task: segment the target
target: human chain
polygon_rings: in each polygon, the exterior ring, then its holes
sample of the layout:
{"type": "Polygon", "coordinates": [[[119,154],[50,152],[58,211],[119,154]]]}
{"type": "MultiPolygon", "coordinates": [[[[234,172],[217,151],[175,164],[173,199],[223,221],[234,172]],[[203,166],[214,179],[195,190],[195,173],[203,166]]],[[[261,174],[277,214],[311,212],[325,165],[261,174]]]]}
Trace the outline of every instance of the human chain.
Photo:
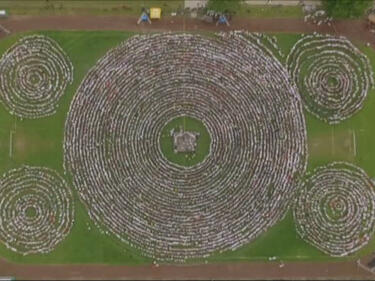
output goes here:
{"type": "Polygon", "coordinates": [[[23,167],[11,170],[5,173],[0,179],[0,240],[8,249],[24,255],[40,253],[47,253],[53,250],[69,233],[73,225],[74,219],[74,207],[73,196],[65,181],[54,171],[50,169],[39,167],[23,166],[23,167]]]}
{"type": "Polygon", "coordinates": [[[318,168],[308,175],[301,188],[296,199],[296,203],[294,209],[294,217],[298,234],[305,240],[327,254],[333,256],[346,256],[360,249],[366,245],[373,236],[375,223],[375,197],[374,184],[363,170],[351,164],[342,162],[335,162],[328,165],[324,166],[318,168]]]}
{"type": "Polygon", "coordinates": [[[66,171],[73,176],[74,185],[89,211],[90,216],[103,231],[140,250],[144,254],[157,260],[182,262],[189,258],[206,257],[215,252],[237,248],[252,241],[285,216],[300,178],[304,174],[307,160],[306,129],[301,99],[286,70],[273,55],[272,51],[265,52],[260,39],[256,44],[250,34],[243,32],[230,32],[207,38],[199,35],[167,33],[135,36],[111,50],[91,69],[77,91],[71,105],[65,127],[64,154],[66,171]],[[160,150],[160,135],[164,126],[171,120],[181,116],[189,116],[199,120],[206,126],[211,138],[210,152],[202,162],[190,167],[183,167],[168,161],[160,150]]]}
{"type": "Polygon", "coordinates": [[[30,35],[22,38],[9,49],[5,53],[0,60],[0,100],[11,114],[24,118],[29,118],[34,119],[49,116],[56,112],[60,98],[64,93],[67,85],[72,83],[73,79],[73,67],[67,55],[55,41],[45,36],[39,35],[30,35]]]}
{"type": "Polygon", "coordinates": [[[289,72],[297,84],[303,100],[306,109],[320,119],[330,124],[335,124],[352,116],[361,109],[369,91],[374,86],[373,75],[373,70],[367,57],[362,53],[349,41],[344,37],[337,37],[329,35],[312,34],[302,37],[293,47],[287,58],[287,64],[289,72]]]}

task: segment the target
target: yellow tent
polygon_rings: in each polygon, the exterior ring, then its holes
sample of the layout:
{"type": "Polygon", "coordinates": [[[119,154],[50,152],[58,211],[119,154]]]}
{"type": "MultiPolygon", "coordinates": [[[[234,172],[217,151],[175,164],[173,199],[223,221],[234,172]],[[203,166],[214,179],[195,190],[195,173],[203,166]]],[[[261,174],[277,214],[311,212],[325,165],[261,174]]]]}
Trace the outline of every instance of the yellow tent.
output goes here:
{"type": "Polygon", "coordinates": [[[154,8],[150,8],[150,19],[160,19],[161,17],[161,8],[157,8],[153,7],[154,8]]]}

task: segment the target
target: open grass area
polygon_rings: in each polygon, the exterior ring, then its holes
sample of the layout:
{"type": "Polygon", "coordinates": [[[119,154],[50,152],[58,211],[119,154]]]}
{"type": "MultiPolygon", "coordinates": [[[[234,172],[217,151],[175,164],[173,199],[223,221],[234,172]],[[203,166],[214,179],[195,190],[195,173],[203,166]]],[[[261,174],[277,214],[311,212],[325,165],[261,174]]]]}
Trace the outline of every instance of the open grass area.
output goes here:
{"type": "MultiPolygon", "coordinates": [[[[74,82],[68,88],[60,103],[57,114],[47,118],[32,120],[21,120],[10,115],[4,108],[0,105],[0,175],[9,169],[18,167],[22,164],[44,166],[57,170],[63,176],[63,146],[64,124],[70,103],[77,88],[87,72],[106,51],[133,34],[125,32],[54,32],[49,31],[41,33],[54,38],[68,54],[74,66],[74,82]],[[12,132],[12,155],[9,155],[11,130],[12,132]]],[[[338,125],[332,126],[326,124],[307,113],[306,118],[308,132],[309,152],[308,171],[320,165],[339,160],[349,161],[363,168],[371,177],[375,179],[375,131],[372,127],[375,119],[375,91],[371,91],[363,109],[353,117],[338,125]]],[[[0,243],[0,255],[14,262],[27,263],[85,263],[138,264],[151,263],[150,259],[143,257],[138,251],[126,246],[102,232],[90,221],[87,211],[75,193],[75,202],[76,208],[75,221],[72,231],[67,238],[50,254],[42,255],[23,256],[9,251],[0,243]]],[[[282,260],[343,260],[336,258],[331,258],[300,239],[296,233],[292,216],[290,211],[284,219],[255,241],[236,250],[216,254],[209,258],[208,262],[266,260],[271,256],[275,256],[282,260]]],[[[282,51],[287,54],[289,50],[298,39],[300,35],[277,34],[282,51]]],[[[21,35],[14,35],[0,41],[0,55],[13,44],[21,35]]],[[[370,244],[355,255],[344,259],[356,258],[361,255],[367,254],[375,250],[375,239],[371,239],[370,244]]],[[[375,69],[375,51],[359,44],[360,48],[367,54],[375,69]]]]}
{"type": "Polygon", "coordinates": [[[0,1],[0,9],[6,9],[10,15],[140,15],[142,7],[161,7],[164,15],[170,15],[171,12],[176,12],[177,9],[182,9],[184,6],[184,0],[100,0],[55,0],[51,1],[41,0],[21,0],[17,1],[9,0],[0,1]]]}
{"type": "MultiPolygon", "coordinates": [[[[158,7],[162,8],[163,15],[168,16],[173,12],[182,11],[184,8],[184,0],[16,0],[2,0],[0,3],[0,9],[6,9],[9,15],[136,15],[140,15],[142,7],[150,8],[151,7],[158,7]]],[[[301,6],[263,5],[251,5],[243,3],[236,12],[236,17],[249,18],[301,18],[304,16],[301,6]]]]}
{"type": "Polygon", "coordinates": [[[304,14],[300,5],[296,6],[287,6],[277,5],[273,6],[269,5],[265,6],[266,5],[256,5],[242,4],[240,11],[239,9],[235,16],[250,18],[303,18],[304,14]]]}

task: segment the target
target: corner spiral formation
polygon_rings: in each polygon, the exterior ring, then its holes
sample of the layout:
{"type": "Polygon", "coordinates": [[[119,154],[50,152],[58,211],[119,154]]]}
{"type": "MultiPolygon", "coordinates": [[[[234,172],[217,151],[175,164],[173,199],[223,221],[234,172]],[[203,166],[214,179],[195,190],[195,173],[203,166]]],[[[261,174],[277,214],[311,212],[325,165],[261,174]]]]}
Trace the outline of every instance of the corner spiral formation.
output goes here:
{"type": "Polygon", "coordinates": [[[59,100],[63,94],[68,84],[72,83],[73,79],[73,67],[68,57],[58,44],[53,40],[45,36],[37,35],[33,35],[22,38],[9,49],[5,53],[0,60],[0,100],[10,113],[23,118],[39,118],[48,116],[54,114],[57,109],[59,100]]]}
{"type": "Polygon", "coordinates": [[[345,256],[358,250],[368,243],[374,232],[375,218],[375,196],[374,185],[364,171],[357,167],[347,163],[339,162],[331,163],[333,164],[318,168],[311,174],[306,179],[298,195],[294,211],[294,217],[298,234],[304,239],[322,251],[332,256],[345,256]]]}
{"type": "Polygon", "coordinates": [[[68,235],[73,224],[74,214],[73,196],[65,181],[55,171],[45,168],[24,166],[24,167],[12,170],[4,174],[0,180],[0,240],[5,244],[7,248],[24,255],[40,253],[47,253],[51,251],[68,235]]]}
{"type": "Polygon", "coordinates": [[[374,86],[373,77],[373,72],[368,58],[363,54],[349,41],[343,37],[337,37],[326,35],[308,35],[301,38],[292,49],[287,58],[287,63],[288,69],[292,77],[296,82],[300,92],[306,109],[320,119],[328,123],[333,124],[337,123],[350,117],[360,110],[369,91],[374,86]]]}

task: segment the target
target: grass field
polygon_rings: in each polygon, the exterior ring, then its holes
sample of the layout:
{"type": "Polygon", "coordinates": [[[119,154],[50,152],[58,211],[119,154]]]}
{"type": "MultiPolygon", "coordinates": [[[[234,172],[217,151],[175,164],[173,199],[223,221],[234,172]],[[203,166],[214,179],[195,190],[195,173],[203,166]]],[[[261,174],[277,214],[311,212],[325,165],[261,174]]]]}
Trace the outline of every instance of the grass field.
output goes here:
{"type": "Polygon", "coordinates": [[[304,14],[302,10],[301,6],[276,6],[253,5],[243,4],[241,8],[236,15],[240,17],[253,18],[303,18],[304,14]]]}
{"type": "MultiPolygon", "coordinates": [[[[63,144],[64,124],[70,102],[76,90],[86,73],[107,50],[133,34],[122,32],[80,32],[40,32],[55,39],[69,55],[74,66],[74,82],[68,88],[66,93],[62,99],[57,114],[50,117],[37,120],[22,120],[11,117],[0,104],[0,174],[9,169],[18,167],[23,164],[45,166],[56,170],[63,176],[63,144]],[[10,142],[10,131],[16,132],[12,134],[12,145],[10,142]],[[9,155],[10,144],[12,146],[12,156],[9,155]]],[[[375,91],[371,91],[363,109],[353,117],[339,125],[331,126],[324,123],[307,113],[306,118],[308,133],[309,154],[308,171],[318,166],[336,160],[342,160],[349,161],[363,168],[371,177],[375,177],[375,130],[373,130],[373,120],[375,120],[375,91]]],[[[7,258],[11,261],[23,263],[90,263],[135,264],[151,263],[151,260],[141,256],[139,252],[120,243],[116,240],[99,231],[90,220],[84,207],[75,193],[76,214],[74,226],[69,236],[50,254],[44,255],[23,256],[10,251],[0,244],[0,256],[7,258]]],[[[209,258],[208,262],[258,260],[267,260],[270,256],[275,256],[282,260],[340,260],[329,257],[308,244],[298,237],[296,233],[291,212],[284,219],[255,241],[237,250],[216,254],[209,258]]],[[[300,35],[278,34],[277,38],[285,54],[298,39],[300,35]]],[[[14,35],[0,41],[0,55],[12,44],[22,35],[14,35]]],[[[371,239],[371,243],[354,256],[348,257],[347,259],[370,253],[375,250],[375,239],[371,239]]],[[[375,69],[375,53],[372,49],[359,45],[362,50],[368,55],[375,69]]]]}
{"type": "Polygon", "coordinates": [[[171,12],[175,12],[179,9],[183,9],[184,5],[184,0],[102,0],[70,0],[66,1],[62,0],[55,0],[51,1],[41,0],[22,0],[18,1],[8,0],[0,1],[0,9],[6,9],[10,15],[136,15],[140,15],[142,7],[161,7],[164,15],[170,15],[171,12]]]}
{"type": "MultiPolygon", "coordinates": [[[[44,0],[2,0],[0,3],[0,9],[6,9],[10,15],[136,15],[140,15],[142,7],[161,7],[164,16],[168,16],[173,12],[182,11],[184,8],[184,0],[52,0],[48,1],[44,0]]],[[[303,18],[303,12],[301,6],[280,6],[250,5],[243,3],[236,12],[236,16],[240,17],[261,18],[303,18]]]]}

